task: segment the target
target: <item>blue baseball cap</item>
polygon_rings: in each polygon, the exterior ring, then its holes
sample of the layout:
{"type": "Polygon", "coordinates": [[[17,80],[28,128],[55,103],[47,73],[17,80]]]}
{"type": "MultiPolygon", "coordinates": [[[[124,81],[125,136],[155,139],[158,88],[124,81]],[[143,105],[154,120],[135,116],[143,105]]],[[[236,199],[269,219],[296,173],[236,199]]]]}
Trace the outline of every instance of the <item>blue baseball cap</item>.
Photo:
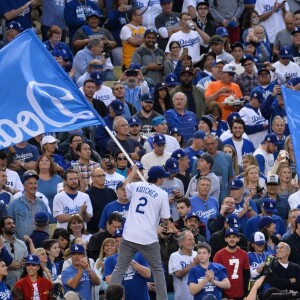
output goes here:
{"type": "Polygon", "coordinates": [[[240,61],[240,62],[242,65],[248,60],[252,61],[253,62],[254,61],[254,57],[252,55],[246,54],[244,55],[243,55],[240,61]]]}
{"type": "Polygon", "coordinates": [[[119,100],[115,100],[110,103],[110,106],[113,110],[117,116],[119,116],[123,114],[124,106],[123,102],[119,100]]]}
{"type": "Polygon", "coordinates": [[[128,69],[133,69],[133,70],[137,69],[140,70],[140,64],[136,63],[131,63],[128,69]]]}
{"type": "Polygon", "coordinates": [[[255,88],[251,91],[250,95],[250,99],[254,98],[257,99],[260,104],[264,102],[265,100],[262,90],[259,88],[255,88]]]}
{"type": "Polygon", "coordinates": [[[25,264],[32,264],[39,265],[40,263],[39,256],[35,254],[29,254],[31,255],[27,255],[25,259],[25,264]]]}
{"type": "Polygon", "coordinates": [[[22,183],[25,183],[28,179],[32,177],[36,178],[37,181],[39,178],[39,177],[36,171],[32,170],[28,170],[23,174],[22,179],[22,183]]]}
{"type": "Polygon", "coordinates": [[[232,122],[233,121],[237,119],[241,119],[241,118],[238,112],[233,112],[229,114],[227,118],[227,123],[230,125],[232,122]]]}
{"type": "Polygon", "coordinates": [[[141,125],[141,123],[139,119],[134,117],[131,117],[128,121],[129,126],[136,125],[141,125]]]}
{"type": "Polygon", "coordinates": [[[180,171],[179,166],[178,160],[174,158],[170,158],[166,161],[165,166],[168,172],[172,173],[170,174],[178,173],[180,171]]]}
{"type": "Polygon", "coordinates": [[[228,237],[230,235],[235,235],[239,237],[240,237],[239,232],[238,230],[234,228],[229,228],[231,229],[226,230],[225,235],[225,237],[228,237]]]}
{"type": "Polygon", "coordinates": [[[138,168],[140,170],[144,169],[143,165],[140,161],[136,161],[135,164],[138,168]]]}
{"type": "Polygon", "coordinates": [[[156,37],[158,35],[157,31],[156,31],[153,29],[147,29],[144,34],[144,38],[145,37],[150,34],[154,34],[156,37]]]}
{"type": "Polygon", "coordinates": [[[193,138],[196,139],[204,139],[206,135],[206,134],[205,132],[201,130],[198,130],[194,133],[193,138]]]}
{"type": "Polygon", "coordinates": [[[160,0],[160,4],[163,4],[173,2],[173,0],[160,0]]]}
{"type": "Polygon", "coordinates": [[[265,227],[271,224],[271,223],[275,223],[274,219],[272,217],[268,216],[264,216],[263,218],[262,216],[258,222],[258,227],[260,230],[265,227]]]}
{"type": "Polygon", "coordinates": [[[240,42],[236,42],[230,45],[231,50],[233,50],[235,48],[240,48],[244,50],[244,45],[240,42]]]}
{"type": "Polygon", "coordinates": [[[176,134],[181,135],[182,135],[182,134],[181,130],[176,127],[172,128],[170,131],[170,135],[172,135],[176,133],[176,134]]]}
{"type": "Polygon", "coordinates": [[[179,159],[187,156],[187,153],[182,149],[178,149],[174,151],[171,155],[172,158],[179,160],[179,159]]]}
{"type": "Polygon", "coordinates": [[[287,46],[284,46],[280,48],[279,53],[279,57],[282,58],[292,58],[292,55],[291,48],[287,46]]]}
{"type": "Polygon", "coordinates": [[[160,116],[153,118],[151,122],[151,123],[152,126],[156,126],[162,124],[167,124],[167,120],[164,118],[166,117],[160,116]]]}
{"type": "Polygon", "coordinates": [[[275,145],[279,144],[278,143],[278,140],[276,135],[274,134],[267,134],[264,139],[263,142],[269,142],[274,144],[275,145]]]}
{"type": "Polygon", "coordinates": [[[141,101],[145,101],[150,102],[150,101],[154,103],[154,98],[152,94],[148,93],[145,93],[141,95],[140,100],[141,101]]]}
{"type": "Polygon", "coordinates": [[[123,181],[118,181],[116,185],[116,189],[115,187],[116,190],[122,187],[124,183],[123,181]]]}
{"type": "Polygon", "coordinates": [[[229,35],[228,30],[224,27],[218,27],[216,30],[215,35],[221,36],[224,37],[229,35]]]}
{"type": "Polygon", "coordinates": [[[116,237],[122,237],[123,233],[123,229],[121,228],[119,228],[115,230],[113,236],[116,237]]]}
{"type": "Polygon", "coordinates": [[[239,218],[237,214],[230,214],[226,215],[225,221],[229,226],[231,228],[239,229],[240,225],[240,223],[239,218]]]}
{"type": "Polygon", "coordinates": [[[196,218],[199,222],[200,220],[200,219],[198,215],[194,212],[191,212],[187,213],[187,214],[185,218],[185,220],[192,218],[196,218]]]}
{"type": "Polygon", "coordinates": [[[153,143],[154,143],[158,145],[166,144],[166,140],[164,135],[160,134],[156,134],[153,138],[153,143]]]}
{"type": "Polygon", "coordinates": [[[264,198],[262,206],[266,212],[270,213],[274,213],[277,212],[276,205],[276,201],[270,198],[264,198]]]}
{"type": "Polygon", "coordinates": [[[99,71],[94,71],[90,74],[90,78],[95,82],[95,84],[99,85],[103,83],[103,72],[99,71]]]}
{"type": "Polygon", "coordinates": [[[8,22],[6,29],[7,30],[14,29],[19,32],[20,32],[24,31],[24,27],[23,29],[21,25],[19,22],[13,21],[9,23],[8,22]]]}
{"type": "Polygon", "coordinates": [[[85,248],[81,245],[77,244],[75,244],[71,246],[71,250],[70,253],[73,254],[77,253],[82,254],[86,253],[85,252],[85,248]]]}
{"type": "Polygon", "coordinates": [[[243,188],[244,184],[243,186],[243,181],[239,179],[235,179],[231,181],[230,185],[230,189],[235,190],[237,190],[243,188]]]}
{"type": "Polygon", "coordinates": [[[172,73],[168,74],[165,78],[165,82],[167,86],[174,86],[179,84],[178,79],[176,75],[172,73]]]}
{"type": "Polygon", "coordinates": [[[154,166],[150,168],[148,172],[148,177],[151,181],[152,180],[160,178],[168,178],[170,175],[170,173],[166,172],[162,166],[154,166]]]}
{"type": "Polygon", "coordinates": [[[227,63],[226,62],[220,59],[218,59],[214,60],[211,64],[211,67],[213,67],[219,64],[222,64],[223,66],[227,63]]]}
{"type": "Polygon", "coordinates": [[[100,14],[96,11],[94,10],[89,12],[88,12],[86,16],[86,20],[87,19],[92,16],[96,16],[96,17],[100,18],[100,14]]]}
{"type": "Polygon", "coordinates": [[[290,33],[293,35],[296,33],[300,33],[300,27],[295,27],[295,29],[290,33]]]}
{"type": "Polygon", "coordinates": [[[48,223],[49,219],[49,218],[48,214],[42,211],[36,213],[34,218],[35,222],[36,225],[39,226],[44,226],[48,223]]]}

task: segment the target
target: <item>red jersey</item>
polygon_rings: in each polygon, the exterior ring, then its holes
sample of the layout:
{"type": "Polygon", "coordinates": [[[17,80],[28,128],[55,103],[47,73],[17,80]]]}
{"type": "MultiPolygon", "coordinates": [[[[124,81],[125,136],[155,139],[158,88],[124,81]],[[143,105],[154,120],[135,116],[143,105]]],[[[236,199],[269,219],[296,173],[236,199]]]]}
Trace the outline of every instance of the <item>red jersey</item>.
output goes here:
{"type": "Polygon", "coordinates": [[[250,268],[247,252],[239,248],[238,247],[236,253],[232,253],[223,248],[216,253],[214,257],[213,262],[220,263],[226,268],[229,281],[230,281],[231,285],[230,289],[224,290],[224,293],[227,298],[244,298],[244,281],[243,270],[249,270],[250,268]]]}

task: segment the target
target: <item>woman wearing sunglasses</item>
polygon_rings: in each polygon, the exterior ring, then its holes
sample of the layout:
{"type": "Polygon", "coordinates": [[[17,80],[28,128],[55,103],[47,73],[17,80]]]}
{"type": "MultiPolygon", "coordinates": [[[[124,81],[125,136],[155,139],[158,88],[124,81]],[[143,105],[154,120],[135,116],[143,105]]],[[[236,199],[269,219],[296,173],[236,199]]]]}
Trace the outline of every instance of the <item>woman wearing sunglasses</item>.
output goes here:
{"type": "Polygon", "coordinates": [[[128,163],[127,159],[123,153],[121,151],[116,154],[116,161],[117,165],[116,172],[121,175],[122,175],[126,178],[128,176],[129,172],[128,163]]]}

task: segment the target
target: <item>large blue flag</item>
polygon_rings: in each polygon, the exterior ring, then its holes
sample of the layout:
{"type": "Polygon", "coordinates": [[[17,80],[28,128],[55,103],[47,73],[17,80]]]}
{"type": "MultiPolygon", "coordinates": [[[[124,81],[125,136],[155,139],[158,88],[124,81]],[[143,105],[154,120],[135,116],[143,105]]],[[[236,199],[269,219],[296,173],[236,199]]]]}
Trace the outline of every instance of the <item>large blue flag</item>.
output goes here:
{"type": "Polygon", "coordinates": [[[290,133],[293,145],[293,148],[296,159],[298,176],[298,181],[300,178],[300,142],[300,91],[297,91],[281,86],[282,93],[283,95],[285,108],[287,116],[290,133]]]}
{"type": "Polygon", "coordinates": [[[106,125],[98,115],[63,69],[57,63],[32,30],[26,30],[18,36],[6,46],[0,50],[0,149],[25,140],[42,133],[49,132],[56,132],[69,131],[84,127],[96,125],[100,123],[104,126],[106,125]]]}

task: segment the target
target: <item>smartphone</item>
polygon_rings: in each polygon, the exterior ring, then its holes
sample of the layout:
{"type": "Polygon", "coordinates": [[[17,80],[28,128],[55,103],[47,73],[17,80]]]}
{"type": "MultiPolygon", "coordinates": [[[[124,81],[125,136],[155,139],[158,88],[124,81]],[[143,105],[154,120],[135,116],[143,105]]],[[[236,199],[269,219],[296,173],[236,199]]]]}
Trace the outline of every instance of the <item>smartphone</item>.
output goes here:
{"type": "Polygon", "coordinates": [[[253,37],[254,33],[254,29],[253,28],[249,28],[248,31],[248,35],[251,36],[252,35],[253,37]]]}
{"type": "Polygon", "coordinates": [[[132,69],[130,69],[126,71],[126,76],[130,76],[137,77],[138,76],[138,72],[132,69]]]}

